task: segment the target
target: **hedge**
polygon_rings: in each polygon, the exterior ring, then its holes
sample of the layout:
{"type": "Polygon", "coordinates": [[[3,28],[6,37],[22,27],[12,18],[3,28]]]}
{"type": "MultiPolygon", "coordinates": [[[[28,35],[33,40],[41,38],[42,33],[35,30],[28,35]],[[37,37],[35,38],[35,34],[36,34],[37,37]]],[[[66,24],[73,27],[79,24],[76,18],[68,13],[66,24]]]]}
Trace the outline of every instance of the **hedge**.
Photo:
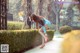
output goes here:
{"type": "Polygon", "coordinates": [[[22,22],[10,21],[8,21],[7,24],[8,30],[19,30],[23,28],[24,27],[24,23],[22,22]]]}
{"type": "Polygon", "coordinates": [[[61,27],[60,28],[59,30],[61,34],[64,34],[71,31],[73,29],[69,26],[66,25],[61,27]]]}
{"type": "Polygon", "coordinates": [[[64,39],[62,43],[62,53],[80,53],[80,30],[75,30],[73,31],[72,31],[68,33],[64,34],[64,39]]]}
{"type": "MultiPolygon", "coordinates": [[[[27,49],[31,47],[34,47],[40,45],[41,44],[41,41],[42,39],[41,39],[41,35],[38,32],[37,30],[5,30],[4,31],[2,30],[0,31],[0,44],[9,44],[9,48],[10,48],[10,53],[18,53],[18,51],[24,50],[24,49],[27,49]]],[[[47,31],[47,32],[49,36],[48,37],[49,37],[49,41],[52,40],[53,37],[54,31],[47,31]]],[[[19,52],[20,53],[20,52],[19,52]]]]}

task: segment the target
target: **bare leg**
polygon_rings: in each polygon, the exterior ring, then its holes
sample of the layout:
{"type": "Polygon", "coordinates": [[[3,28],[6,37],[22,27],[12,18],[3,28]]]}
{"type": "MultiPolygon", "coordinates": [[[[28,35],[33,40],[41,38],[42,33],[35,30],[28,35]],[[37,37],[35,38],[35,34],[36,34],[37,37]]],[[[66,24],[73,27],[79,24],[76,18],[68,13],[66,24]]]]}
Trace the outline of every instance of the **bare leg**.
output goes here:
{"type": "Polygon", "coordinates": [[[45,43],[49,42],[48,41],[48,36],[49,35],[45,34],[45,43]]]}
{"type": "Polygon", "coordinates": [[[42,44],[40,48],[42,48],[46,45],[44,44],[47,43],[48,39],[47,34],[44,34],[42,31],[42,29],[40,29],[39,32],[41,34],[42,38],[42,44]]]}
{"type": "Polygon", "coordinates": [[[45,37],[45,36],[43,32],[42,33],[42,29],[40,29],[39,32],[44,39],[45,37]]]}
{"type": "Polygon", "coordinates": [[[45,45],[45,40],[42,36],[42,43],[40,47],[41,48],[43,48],[45,45]]]}
{"type": "Polygon", "coordinates": [[[46,44],[45,43],[45,41],[43,37],[42,38],[42,45],[46,44]]]}

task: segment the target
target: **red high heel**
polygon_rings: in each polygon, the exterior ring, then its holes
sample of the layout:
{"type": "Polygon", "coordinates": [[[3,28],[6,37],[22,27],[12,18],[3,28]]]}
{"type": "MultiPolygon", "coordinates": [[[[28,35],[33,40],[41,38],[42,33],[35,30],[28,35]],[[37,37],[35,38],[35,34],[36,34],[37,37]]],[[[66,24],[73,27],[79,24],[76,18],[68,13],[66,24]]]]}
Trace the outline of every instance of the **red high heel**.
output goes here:
{"type": "Polygon", "coordinates": [[[39,47],[42,49],[45,45],[46,44],[42,45],[39,47]]]}

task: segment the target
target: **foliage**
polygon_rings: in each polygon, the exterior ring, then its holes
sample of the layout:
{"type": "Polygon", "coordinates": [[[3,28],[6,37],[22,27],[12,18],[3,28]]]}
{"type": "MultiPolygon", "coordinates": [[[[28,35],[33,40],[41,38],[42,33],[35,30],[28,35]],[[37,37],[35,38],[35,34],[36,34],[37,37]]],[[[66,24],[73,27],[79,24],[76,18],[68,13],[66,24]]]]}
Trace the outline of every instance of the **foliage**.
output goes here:
{"type": "Polygon", "coordinates": [[[8,12],[12,14],[13,14],[14,21],[15,19],[18,20],[19,16],[18,18],[18,13],[21,8],[21,1],[23,0],[13,0],[15,1],[9,0],[8,5],[9,3],[9,8],[8,12]]]}
{"type": "MultiPolygon", "coordinates": [[[[2,30],[0,31],[0,44],[9,44],[10,47],[10,53],[16,52],[17,53],[18,51],[24,50],[24,49],[27,49],[31,47],[34,47],[41,44],[41,41],[42,39],[41,38],[43,38],[40,35],[37,30],[2,30]],[[17,52],[16,52],[17,51],[17,52]]],[[[53,37],[54,31],[47,31],[49,36],[48,36],[49,37],[49,41],[52,40],[53,37]]]]}
{"type": "Polygon", "coordinates": [[[59,31],[60,31],[61,34],[63,34],[71,31],[73,29],[69,26],[65,25],[66,26],[62,26],[59,31]]]}
{"type": "Polygon", "coordinates": [[[73,31],[72,31],[68,33],[64,34],[64,41],[62,43],[62,53],[80,53],[80,30],[75,30],[73,31]]]}
{"type": "Polygon", "coordinates": [[[24,24],[23,22],[17,22],[13,21],[15,22],[10,21],[9,20],[7,24],[8,30],[18,30],[23,29],[21,28],[25,25],[24,24]]]}

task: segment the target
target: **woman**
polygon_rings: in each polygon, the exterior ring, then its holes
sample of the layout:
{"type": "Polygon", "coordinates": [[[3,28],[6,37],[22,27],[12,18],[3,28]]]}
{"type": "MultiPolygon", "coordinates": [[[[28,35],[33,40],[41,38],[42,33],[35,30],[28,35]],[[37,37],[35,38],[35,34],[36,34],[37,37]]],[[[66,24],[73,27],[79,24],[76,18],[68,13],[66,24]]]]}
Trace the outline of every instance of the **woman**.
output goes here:
{"type": "Polygon", "coordinates": [[[43,37],[42,40],[42,45],[39,47],[42,48],[46,45],[44,44],[47,43],[48,39],[47,32],[46,34],[46,29],[48,29],[51,25],[50,21],[45,18],[41,17],[43,16],[38,16],[34,14],[32,14],[31,17],[32,20],[37,23],[41,26],[39,30],[39,32],[42,36],[43,37]]]}

